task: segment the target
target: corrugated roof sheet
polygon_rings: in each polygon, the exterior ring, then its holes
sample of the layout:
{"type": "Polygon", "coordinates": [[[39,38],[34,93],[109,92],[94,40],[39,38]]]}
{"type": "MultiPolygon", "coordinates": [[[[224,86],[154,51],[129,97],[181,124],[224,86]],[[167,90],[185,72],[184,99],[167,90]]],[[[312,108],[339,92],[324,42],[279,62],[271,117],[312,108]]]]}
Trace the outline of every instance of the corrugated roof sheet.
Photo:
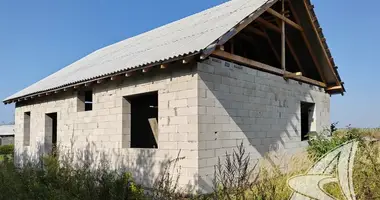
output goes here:
{"type": "Polygon", "coordinates": [[[32,94],[45,91],[111,74],[122,71],[158,62],[199,52],[204,49],[226,33],[232,28],[245,18],[256,11],[261,7],[277,0],[233,0],[185,18],[122,41],[103,48],[98,50],[28,87],[5,99],[4,101],[26,96],[32,94]]]}
{"type": "Polygon", "coordinates": [[[14,125],[0,125],[0,136],[10,135],[14,135],[14,125]]]}

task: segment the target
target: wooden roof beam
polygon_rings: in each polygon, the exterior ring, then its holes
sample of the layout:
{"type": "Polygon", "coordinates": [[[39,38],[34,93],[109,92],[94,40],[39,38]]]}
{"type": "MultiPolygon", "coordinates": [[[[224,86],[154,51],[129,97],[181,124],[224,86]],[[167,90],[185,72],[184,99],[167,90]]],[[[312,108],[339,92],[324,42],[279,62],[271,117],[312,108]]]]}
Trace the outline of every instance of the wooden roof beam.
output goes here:
{"type": "Polygon", "coordinates": [[[273,43],[265,29],[261,30],[258,29],[253,27],[248,26],[247,29],[248,30],[253,33],[257,35],[266,38],[268,42],[276,58],[281,65],[281,59],[275,48],[273,43]]]}
{"type": "Polygon", "coordinates": [[[343,90],[343,88],[340,84],[339,86],[334,86],[326,88],[326,91],[340,90],[343,90]]]}
{"type": "Polygon", "coordinates": [[[276,58],[281,65],[281,60],[280,56],[276,50],[274,45],[268,34],[265,30],[264,28],[264,31],[263,31],[270,46],[276,58]]]}
{"type": "Polygon", "coordinates": [[[287,37],[286,38],[286,42],[291,53],[297,65],[300,70],[304,75],[306,74],[304,68],[303,68],[301,63],[291,43],[287,37]]]}
{"type": "MultiPolygon", "coordinates": [[[[283,21],[282,19],[281,24],[281,63],[282,69],[284,70],[284,74],[286,71],[286,32],[285,28],[286,28],[284,19],[283,21]]],[[[283,0],[281,1],[282,7],[282,12],[284,15],[285,7],[285,0],[283,0]]],[[[285,16],[281,16],[284,18],[285,18],[285,16]]]]}
{"type": "Polygon", "coordinates": [[[288,79],[302,76],[302,72],[290,73],[287,72],[282,76],[286,79],[288,79]]]}
{"type": "MultiPolygon", "coordinates": [[[[286,43],[297,65],[299,70],[304,74],[302,75],[306,75],[304,68],[303,68],[299,59],[294,49],[292,44],[287,36],[285,36],[286,43]]],[[[276,20],[277,23],[280,27],[281,23],[279,20],[276,20]]]]}
{"type": "MultiPolygon", "coordinates": [[[[237,63],[244,65],[248,67],[251,67],[261,71],[265,71],[270,73],[279,75],[283,76],[286,74],[294,74],[280,69],[276,68],[266,64],[262,63],[243,57],[229,53],[225,51],[217,50],[215,50],[212,54],[212,55],[237,63]]],[[[326,88],[326,84],[300,75],[300,73],[294,73],[295,76],[289,78],[295,80],[314,85],[321,87],[326,88]]]]}
{"type": "MultiPolygon", "coordinates": [[[[314,52],[311,47],[311,45],[306,36],[305,32],[301,32],[302,37],[306,45],[309,52],[316,67],[318,72],[319,72],[320,76],[324,83],[326,83],[326,82],[322,68],[319,63],[316,56],[315,56],[314,52]]],[[[292,5],[291,1],[289,1],[289,5],[291,12],[292,12],[297,23],[300,23],[300,20],[292,5]]]]}
{"type": "Polygon", "coordinates": [[[255,44],[254,39],[250,37],[243,33],[241,33],[238,35],[237,36],[243,39],[244,40],[245,40],[250,43],[254,45],[255,44]]]}
{"type": "MultiPolygon", "coordinates": [[[[326,58],[327,60],[328,58],[328,65],[334,75],[336,82],[336,84],[341,86],[340,80],[339,79],[333,68],[332,64],[329,59],[330,57],[327,52],[328,50],[326,46],[327,46],[327,44],[321,40],[321,34],[323,38],[322,28],[321,27],[317,28],[315,23],[313,22],[317,21],[316,15],[315,17],[315,21],[313,21],[311,11],[314,7],[314,5],[309,5],[305,2],[307,1],[303,1],[305,7],[308,8],[309,6],[312,8],[306,9],[307,14],[309,17],[309,19],[314,30],[317,34],[318,40],[321,46],[323,52],[326,58]]],[[[292,4],[291,1],[289,1],[289,4],[292,8],[292,4]]],[[[294,13],[293,10],[292,12],[294,13]]],[[[343,87],[342,90],[343,92],[343,87]]]]}
{"type": "Polygon", "coordinates": [[[267,12],[278,18],[286,23],[291,26],[303,32],[303,28],[299,25],[291,20],[287,18],[281,14],[270,8],[268,8],[267,12]]]}
{"type": "Polygon", "coordinates": [[[255,20],[266,27],[279,33],[281,33],[281,29],[275,25],[271,23],[260,17],[259,17],[255,20]]]}
{"type": "Polygon", "coordinates": [[[267,34],[264,32],[256,28],[249,26],[247,26],[247,30],[248,30],[253,33],[259,36],[263,37],[267,37],[267,34]]]}

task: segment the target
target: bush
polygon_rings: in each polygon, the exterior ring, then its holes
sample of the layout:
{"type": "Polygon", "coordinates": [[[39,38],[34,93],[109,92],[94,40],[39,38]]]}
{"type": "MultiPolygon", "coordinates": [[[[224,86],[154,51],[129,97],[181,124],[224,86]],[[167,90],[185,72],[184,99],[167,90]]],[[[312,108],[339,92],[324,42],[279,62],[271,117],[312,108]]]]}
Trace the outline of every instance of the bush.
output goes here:
{"type": "Polygon", "coordinates": [[[249,168],[250,160],[250,156],[246,152],[244,148],[243,143],[241,143],[236,150],[233,151],[232,155],[227,154],[223,163],[219,157],[218,160],[218,164],[215,168],[214,179],[214,195],[216,199],[241,199],[245,197],[246,190],[250,189],[249,180],[254,169],[255,168],[249,168]]]}
{"type": "Polygon", "coordinates": [[[363,137],[363,133],[361,133],[359,129],[351,129],[351,128],[345,131],[337,131],[333,132],[331,137],[327,137],[325,133],[317,134],[314,135],[309,141],[309,145],[307,149],[308,155],[311,160],[316,161],[321,157],[330,151],[342,144],[349,141],[354,139],[359,140],[363,137]]]}
{"type": "MultiPolygon", "coordinates": [[[[315,139],[311,140],[307,150],[309,158],[316,160],[333,149],[346,142],[353,140],[358,140],[359,144],[354,163],[353,176],[354,189],[357,199],[380,199],[380,177],[380,142],[372,138],[378,136],[379,130],[377,129],[357,129],[349,128],[342,130],[338,130],[334,132],[331,138],[324,137],[323,135],[317,135],[315,139]]],[[[343,195],[338,184],[336,183],[325,184],[324,189],[333,196],[339,199],[343,198],[343,195]]]]}
{"type": "Polygon", "coordinates": [[[0,146],[0,155],[12,155],[14,152],[14,145],[4,145],[0,146]]]}
{"type": "Polygon", "coordinates": [[[102,161],[101,166],[97,169],[91,169],[85,167],[74,168],[72,164],[60,162],[56,157],[50,156],[42,156],[39,161],[30,161],[23,163],[23,167],[17,167],[11,162],[4,162],[0,163],[0,199],[10,199],[14,200],[31,199],[70,199],[77,200],[116,199],[145,199],[143,189],[135,183],[130,173],[122,172],[118,172],[107,167],[106,161],[102,161]]]}
{"type": "MultiPolygon", "coordinates": [[[[218,159],[218,163],[215,169],[214,190],[213,194],[183,197],[177,190],[180,170],[177,162],[181,159],[178,155],[176,159],[168,161],[162,165],[162,171],[154,183],[154,188],[145,192],[142,187],[134,181],[131,173],[124,171],[117,171],[110,168],[106,160],[102,159],[97,169],[92,169],[90,161],[86,161],[78,166],[73,164],[73,159],[69,157],[58,160],[58,153],[53,154],[54,156],[42,156],[36,160],[24,162],[22,167],[17,167],[11,162],[0,162],[0,199],[10,199],[14,200],[29,199],[70,199],[77,200],[118,199],[122,200],[157,199],[183,199],[192,200],[231,199],[237,200],[242,199],[288,199],[292,191],[287,184],[287,180],[294,175],[301,174],[310,164],[309,160],[306,164],[304,160],[291,160],[291,164],[295,164],[297,171],[283,171],[271,161],[271,166],[265,166],[258,164],[252,165],[250,155],[241,143],[231,154],[226,154],[223,159],[218,159]]],[[[364,136],[369,135],[367,131],[356,129],[336,130],[331,138],[318,134],[310,141],[310,145],[307,150],[309,158],[316,159],[338,146],[353,139],[361,140],[355,159],[353,179],[355,191],[358,199],[380,199],[380,175],[380,142],[370,142],[360,139],[364,136]]],[[[324,186],[325,190],[338,198],[342,197],[339,184],[333,183],[324,186]]],[[[9,149],[1,152],[9,153],[9,149]]]]}
{"type": "MultiPolygon", "coordinates": [[[[211,198],[207,199],[232,199],[236,200],[255,199],[265,199],[269,200],[288,199],[292,192],[287,184],[287,180],[294,174],[300,174],[308,167],[304,165],[299,166],[299,160],[293,158],[290,162],[295,162],[297,169],[296,171],[291,171],[292,169],[285,173],[276,165],[265,165],[264,162],[260,163],[258,162],[254,165],[251,163],[250,154],[246,152],[242,142],[230,155],[226,153],[225,160],[218,159],[218,163],[215,168],[214,191],[211,198]],[[257,171],[257,174],[253,174],[257,171]]],[[[270,157],[266,157],[263,161],[269,161],[269,163],[272,163],[270,157]]],[[[306,163],[301,160],[303,165],[306,163]]]]}

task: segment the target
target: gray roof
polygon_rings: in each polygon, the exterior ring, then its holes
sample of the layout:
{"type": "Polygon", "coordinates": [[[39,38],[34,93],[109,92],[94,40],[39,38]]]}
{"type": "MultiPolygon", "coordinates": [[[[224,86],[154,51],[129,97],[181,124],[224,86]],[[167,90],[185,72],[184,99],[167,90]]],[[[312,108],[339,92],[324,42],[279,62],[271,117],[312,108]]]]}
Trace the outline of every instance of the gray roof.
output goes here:
{"type": "Polygon", "coordinates": [[[0,136],[14,135],[15,133],[14,129],[14,125],[0,125],[0,136]]]}
{"type": "Polygon", "coordinates": [[[161,62],[175,58],[180,58],[184,56],[199,53],[221,37],[245,18],[252,14],[263,12],[260,8],[275,2],[277,0],[232,0],[220,5],[163,26],[98,50],[67,66],[53,74],[14,94],[5,99],[4,101],[26,96],[32,94],[51,90],[104,76],[138,67],[161,62]]]}

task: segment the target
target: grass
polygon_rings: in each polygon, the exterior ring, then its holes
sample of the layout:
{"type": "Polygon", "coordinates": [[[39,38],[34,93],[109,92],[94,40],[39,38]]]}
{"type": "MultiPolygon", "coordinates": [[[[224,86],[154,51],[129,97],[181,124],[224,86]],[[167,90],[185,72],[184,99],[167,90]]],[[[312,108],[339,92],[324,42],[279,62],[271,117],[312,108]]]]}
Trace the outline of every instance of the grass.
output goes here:
{"type": "MultiPolygon", "coordinates": [[[[227,154],[223,159],[219,159],[219,162],[215,169],[214,192],[208,195],[197,195],[184,197],[177,190],[178,177],[171,175],[171,170],[166,170],[159,176],[150,192],[144,191],[141,186],[134,182],[134,177],[127,171],[118,171],[110,169],[108,162],[104,159],[98,169],[89,169],[85,164],[75,168],[69,159],[58,160],[51,156],[44,156],[36,161],[29,161],[22,167],[15,167],[11,161],[0,155],[0,199],[86,199],[90,200],[103,199],[183,199],[194,200],[229,199],[234,200],[247,199],[289,199],[292,190],[287,185],[288,179],[294,175],[304,174],[314,161],[332,149],[348,140],[371,136],[380,136],[380,129],[346,129],[336,131],[330,140],[323,137],[317,137],[315,141],[311,141],[306,154],[301,154],[295,157],[284,166],[273,165],[268,157],[255,165],[251,164],[250,156],[241,145],[237,147],[233,154],[227,154]]],[[[357,199],[380,199],[380,146],[379,142],[361,140],[355,159],[353,179],[357,199]]],[[[337,199],[344,199],[338,183],[330,183],[323,186],[324,190],[337,199]]],[[[170,169],[169,165],[176,166],[178,159],[174,159],[163,169],[170,169]]]]}
{"type": "MultiPolygon", "coordinates": [[[[380,129],[377,128],[373,129],[363,129],[349,128],[347,129],[341,129],[334,132],[332,138],[316,137],[316,140],[311,142],[308,148],[309,158],[315,160],[336,147],[350,140],[354,139],[359,141],[359,145],[356,154],[354,163],[353,176],[354,189],[357,199],[380,199],[380,177],[380,141],[376,140],[380,138],[380,129]]],[[[324,188],[328,193],[338,199],[344,199],[340,188],[337,183],[325,184],[324,188]]]]}
{"type": "Polygon", "coordinates": [[[10,160],[14,159],[13,158],[13,155],[12,154],[9,154],[5,155],[0,155],[0,162],[3,162],[6,157],[10,160]]]}

